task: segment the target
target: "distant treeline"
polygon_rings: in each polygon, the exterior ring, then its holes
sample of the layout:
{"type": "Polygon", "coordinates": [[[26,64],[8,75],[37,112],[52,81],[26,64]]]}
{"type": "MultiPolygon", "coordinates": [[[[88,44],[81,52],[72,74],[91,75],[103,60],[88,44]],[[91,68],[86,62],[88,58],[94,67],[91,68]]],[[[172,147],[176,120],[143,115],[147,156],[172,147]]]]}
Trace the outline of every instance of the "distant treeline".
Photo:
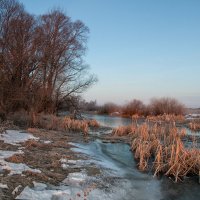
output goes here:
{"type": "Polygon", "coordinates": [[[82,101],[81,106],[85,111],[95,111],[100,114],[109,114],[125,116],[131,116],[135,114],[142,115],[142,116],[153,115],[173,114],[177,115],[181,115],[185,113],[185,106],[177,100],[173,98],[153,98],[148,105],[146,105],[140,100],[135,99],[131,101],[126,104],[121,106],[114,103],[105,103],[104,105],[100,106],[97,105],[96,101],[92,101],[88,102],[82,101]]]}
{"type": "Polygon", "coordinates": [[[0,0],[0,112],[8,113],[20,110],[24,110],[28,112],[42,112],[53,113],[57,111],[62,103],[81,93],[95,82],[96,78],[88,73],[88,68],[83,59],[86,49],[86,45],[89,31],[87,26],[81,21],[72,21],[71,18],[59,10],[53,10],[45,14],[39,16],[35,16],[29,13],[25,10],[23,5],[16,0],[0,0]]]}

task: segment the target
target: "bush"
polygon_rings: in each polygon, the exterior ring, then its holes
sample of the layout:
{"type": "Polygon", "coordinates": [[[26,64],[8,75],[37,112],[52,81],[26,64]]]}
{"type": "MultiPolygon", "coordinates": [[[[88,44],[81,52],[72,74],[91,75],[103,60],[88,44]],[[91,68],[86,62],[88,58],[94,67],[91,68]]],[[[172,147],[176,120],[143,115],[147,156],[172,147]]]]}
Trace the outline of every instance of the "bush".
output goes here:
{"type": "Polygon", "coordinates": [[[135,114],[142,115],[144,114],[145,110],[145,106],[142,101],[135,99],[134,99],[123,107],[122,110],[123,115],[126,115],[131,116],[135,114]]]}
{"type": "Polygon", "coordinates": [[[162,98],[158,99],[154,98],[153,100],[152,98],[150,105],[149,104],[151,114],[154,115],[172,114],[179,115],[183,115],[185,112],[185,106],[181,103],[175,99],[173,98],[162,98]]]}
{"type": "Polygon", "coordinates": [[[104,105],[100,107],[99,113],[102,114],[110,114],[114,112],[118,112],[120,110],[119,106],[113,103],[105,103],[104,105]]]}

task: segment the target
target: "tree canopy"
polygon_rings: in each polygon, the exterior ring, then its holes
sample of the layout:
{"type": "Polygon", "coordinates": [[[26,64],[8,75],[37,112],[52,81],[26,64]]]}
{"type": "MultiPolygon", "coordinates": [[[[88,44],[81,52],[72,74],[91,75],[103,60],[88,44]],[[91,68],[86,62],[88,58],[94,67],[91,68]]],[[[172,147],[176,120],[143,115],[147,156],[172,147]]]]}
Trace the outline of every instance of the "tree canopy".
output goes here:
{"type": "Polygon", "coordinates": [[[19,109],[24,109],[28,111],[34,110],[34,112],[56,112],[60,103],[70,96],[76,95],[81,93],[93,84],[97,80],[95,76],[88,73],[88,67],[84,62],[83,57],[85,54],[87,47],[86,45],[89,32],[88,27],[82,22],[78,20],[74,21],[68,16],[60,10],[53,10],[46,14],[39,16],[33,16],[25,10],[22,4],[15,0],[0,0],[0,91],[0,109],[5,112],[15,111],[19,109]]]}

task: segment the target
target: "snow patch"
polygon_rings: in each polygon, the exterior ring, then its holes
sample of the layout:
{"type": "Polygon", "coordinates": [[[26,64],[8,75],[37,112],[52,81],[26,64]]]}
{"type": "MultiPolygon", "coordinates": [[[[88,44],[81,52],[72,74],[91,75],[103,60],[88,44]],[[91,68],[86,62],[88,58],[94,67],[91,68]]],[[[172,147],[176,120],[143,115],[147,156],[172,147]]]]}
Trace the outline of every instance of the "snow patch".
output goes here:
{"type": "Polygon", "coordinates": [[[8,188],[7,184],[4,184],[0,183],[0,188],[4,189],[8,189],[8,188]]]}
{"type": "Polygon", "coordinates": [[[127,180],[121,180],[121,182],[120,183],[116,183],[115,186],[111,186],[105,190],[106,189],[98,189],[94,183],[83,187],[70,185],[68,186],[63,185],[59,186],[51,186],[44,188],[44,187],[39,190],[35,187],[31,188],[29,186],[25,187],[21,194],[16,197],[16,199],[36,200],[67,200],[71,199],[76,200],[80,199],[95,200],[108,200],[113,199],[117,200],[126,199],[136,199],[145,200],[147,199],[152,200],[157,199],[161,199],[161,195],[159,189],[160,188],[154,187],[156,191],[152,191],[152,189],[151,184],[147,185],[148,186],[144,190],[140,190],[135,186],[133,186],[131,182],[127,180]]]}
{"type": "Polygon", "coordinates": [[[200,114],[187,114],[189,115],[185,115],[185,118],[189,120],[190,119],[195,119],[200,118],[200,114]]]}
{"type": "Polygon", "coordinates": [[[38,191],[41,191],[46,189],[47,187],[47,185],[43,183],[39,183],[35,181],[33,181],[34,189],[38,191]]]}
{"type": "Polygon", "coordinates": [[[15,154],[20,154],[23,152],[19,151],[21,152],[17,151],[6,151],[0,150],[0,161],[4,159],[8,158],[14,155],[15,154]]]}
{"type": "Polygon", "coordinates": [[[66,170],[66,169],[70,167],[70,166],[64,163],[61,164],[62,169],[66,170]]]}
{"type": "Polygon", "coordinates": [[[62,164],[65,163],[67,163],[67,159],[63,158],[61,158],[60,161],[62,164]]]}
{"type": "Polygon", "coordinates": [[[13,145],[20,145],[18,144],[26,141],[30,139],[38,140],[39,138],[34,137],[32,134],[26,133],[16,130],[6,130],[5,133],[1,134],[0,135],[0,140],[3,140],[4,142],[5,143],[13,145]]]}
{"type": "Polygon", "coordinates": [[[51,144],[53,142],[48,140],[43,142],[45,143],[43,144],[51,144]]]}
{"type": "Polygon", "coordinates": [[[94,165],[94,162],[91,160],[69,160],[65,158],[62,158],[61,160],[60,158],[61,166],[64,170],[68,168],[79,168],[84,167],[90,165],[88,166],[94,165]]]}
{"type": "Polygon", "coordinates": [[[0,161],[0,166],[1,164],[0,169],[1,169],[10,171],[9,175],[20,174],[22,174],[23,171],[28,171],[26,170],[36,173],[41,173],[41,171],[37,169],[33,169],[29,167],[25,164],[21,163],[12,163],[4,161],[0,161]]]}
{"type": "Polygon", "coordinates": [[[22,187],[22,185],[18,185],[13,191],[12,194],[13,196],[17,194],[22,187]]]}
{"type": "Polygon", "coordinates": [[[63,180],[62,184],[63,183],[69,185],[78,186],[84,183],[88,177],[86,173],[82,172],[77,172],[73,173],[69,173],[67,178],[63,180]]]}
{"type": "MultiPolygon", "coordinates": [[[[62,200],[71,199],[75,200],[76,199],[80,199],[77,195],[80,191],[80,189],[78,188],[73,188],[66,186],[60,186],[52,188],[47,188],[47,184],[46,187],[46,188],[39,190],[36,188],[35,187],[31,188],[29,186],[25,187],[21,194],[16,197],[17,198],[15,199],[37,200],[35,199],[40,200],[62,200]]],[[[36,183],[39,184],[41,183],[36,183]]]]}
{"type": "Polygon", "coordinates": [[[21,163],[13,163],[5,161],[4,159],[8,158],[14,155],[15,154],[22,154],[23,152],[21,150],[17,151],[4,151],[0,150],[0,171],[2,171],[6,170],[10,171],[9,175],[20,174],[22,174],[22,172],[27,170],[37,173],[41,173],[41,171],[36,169],[33,169],[29,167],[25,164],[21,163]]]}

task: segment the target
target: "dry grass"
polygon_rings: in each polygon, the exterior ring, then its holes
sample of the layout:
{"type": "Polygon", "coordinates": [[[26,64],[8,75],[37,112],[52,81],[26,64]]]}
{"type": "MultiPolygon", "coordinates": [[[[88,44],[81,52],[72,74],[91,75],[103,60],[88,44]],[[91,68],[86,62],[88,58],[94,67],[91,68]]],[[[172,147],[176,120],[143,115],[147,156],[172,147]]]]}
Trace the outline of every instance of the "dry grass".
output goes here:
{"type": "Polygon", "coordinates": [[[89,133],[88,132],[88,122],[84,120],[75,120],[68,117],[64,117],[63,121],[62,119],[62,123],[61,125],[65,131],[67,131],[80,132],[80,131],[84,133],[85,134],[89,133]]]}
{"type": "Polygon", "coordinates": [[[130,126],[121,126],[117,128],[113,129],[112,133],[114,134],[112,135],[119,136],[125,136],[131,134],[133,134],[135,132],[136,128],[136,126],[132,125],[128,125],[130,126]]]}
{"type": "Polygon", "coordinates": [[[30,133],[37,133],[38,131],[38,129],[36,128],[29,128],[26,130],[30,133]]]}
{"type": "Polygon", "coordinates": [[[14,155],[4,160],[8,161],[6,162],[19,163],[23,163],[24,161],[24,156],[20,154],[14,154],[14,155]]]}
{"type": "Polygon", "coordinates": [[[131,148],[134,153],[135,159],[139,160],[138,161],[138,168],[142,171],[149,170],[152,165],[153,160],[153,169],[155,175],[161,173],[170,176],[174,177],[176,181],[180,180],[187,175],[192,174],[199,175],[200,165],[200,150],[193,145],[193,147],[189,149],[185,147],[182,141],[186,133],[185,129],[178,129],[175,125],[175,123],[166,123],[161,125],[157,123],[154,124],[146,122],[139,126],[134,126],[120,127],[113,130],[114,135],[122,136],[123,135],[131,135],[131,148]]]}
{"type": "Polygon", "coordinates": [[[0,123],[0,133],[4,133],[7,129],[17,129],[19,128],[15,126],[12,121],[6,120],[8,121],[4,121],[0,123]]]}
{"type": "Polygon", "coordinates": [[[24,143],[26,148],[28,149],[34,147],[38,147],[41,145],[35,140],[31,139],[29,140],[24,143]]]}
{"type": "Polygon", "coordinates": [[[138,125],[137,121],[139,117],[139,115],[135,114],[133,115],[132,116],[132,124],[128,126],[121,126],[117,128],[113,129],[112,133],[113,133],[114,136],[126,136],[132,134],[134,134],[136,130],[138,125]]]}
{"type": "Polygon", "coordinates": [[[191,129],[193,131],[200,131],[200,119],[198,119],[191,121],[188,125],[189,129],[191,129]]]}
{"type": "Polygon", "coordinates": [[[162,115],[152,116],[147,116],[147,121],[158,122],[174,122],[183,123],[185,120],[184,116],[182,115],[166,114],[162,115]]]}
{"type": "Polygon", "coordinates": [[[50,144],[41,143],[35,140],[32,139],[27,141],[24,143],[25,148],[30,150],[36,148],[36,149],[45,150],[50,150],[52,147],[52,145],[50,144]]]}
{"type": "Polygon", "coordinates": [[[38,173],[28,170],[27,170],[23,172],[23,174],[29,177],[33,177],[37,179],[37,178],[41,180],[39,181],[43,180],[41,181],[48,182],[49,181],[49,177],[47,176],[43,173],[38,173]]]}
{"type": "Polygon", "coordinates": [[[159,173],[165,173],[166,175],[175,177],[175,181],[186,176],[186,175],[190,173],[195,174],[199,174],[200,160],[200,150],[194,148],[190,149],[186,149],[181,139],[185,136],[185,130],[183,129],[180,130],[172,124],[163,126],[158,126],[156,123],[152,128],[147,124],[143,124],[137,130],[132,143],[132,150],[135,151],[135,158],[139,160],[139,169],[144,170],[148,169],[149,158],[154,158],[153,166],[155,173],[155,175],[159,173]]]}
{"type": "MultiPolygon", "coordinates": [[[[99,123],[95,120],[78,120],[72,119],[69,117],[58,117],[54,115],[33,115],[32,118],[33,126],[50,130],[68,131],[71,132],[82,132],[83,134],[87,134],[89,130],[89,127],[99,127],[99,123]]],[[[34,132],[34,129],[33,130],[34,132]]]]}
{"type": "MultiPolygon", "coordinates": [[[[157,123],[159,122],[160,124],[167,123],[184,122],[185,118],[181,115],[168,115],[164,114],[166,115],[151,116],[147,116],[146,120],[147,124],[152,123],[157,123]]],[[[132,115],[132,125],[126,126],[121,126],[117,128],[113,129],[113,134],[116,136],[122,136],[127,135],[134,134],[137,129],[138,125],[138,121],[137,120],[139,119],[139,115],[135,114],[136,115],[132,115]]]]}
{"type": "Polygon", "coordinates": [[[100,125],[97,121],[93,119],[94,120],[87,120],[88,126],[91,127],[98,128],[100,125]]]}

